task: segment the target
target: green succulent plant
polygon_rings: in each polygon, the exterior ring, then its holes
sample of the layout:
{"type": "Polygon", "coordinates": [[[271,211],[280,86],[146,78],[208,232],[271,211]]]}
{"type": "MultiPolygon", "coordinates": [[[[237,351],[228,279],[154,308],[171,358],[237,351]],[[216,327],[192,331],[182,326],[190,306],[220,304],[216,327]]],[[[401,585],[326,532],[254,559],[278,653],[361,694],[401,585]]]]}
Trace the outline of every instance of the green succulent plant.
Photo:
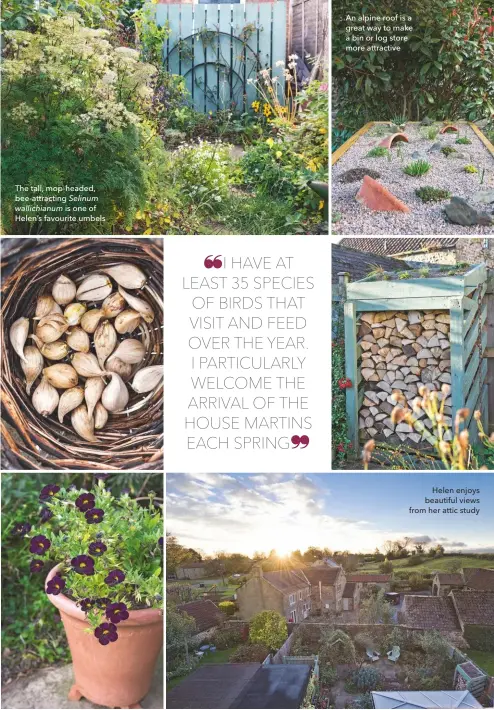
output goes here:
{"type": "Polygon", "coordinates": [[[408,175],[418,177],[424,175],[429,172],[432,166],[428,161],[422,160],[418,160],[411,163],[404,168],[404,172],[408,175]]]}
{"type": "Polygon", "coordinates": [[[464,171],[468,173],[473,174],[478,172],[478,170],[474,165],[470,164],[469,164],[464,167],[464,171]]]}
{"type": "Polygon", "coordinates": [[[442,200],[451,197],[451,193],[447,190],[442,189],[429,186],[425,186],[420,188],[416,189],[415,194],[424,202],[434,202],[442,200]]]}
{"type": "Polygon", "coordinates": [[[389,154],[389,150],[385,147],[377,146],[369,151],[365,157],[384,157],[388,155],[389,154]]]}

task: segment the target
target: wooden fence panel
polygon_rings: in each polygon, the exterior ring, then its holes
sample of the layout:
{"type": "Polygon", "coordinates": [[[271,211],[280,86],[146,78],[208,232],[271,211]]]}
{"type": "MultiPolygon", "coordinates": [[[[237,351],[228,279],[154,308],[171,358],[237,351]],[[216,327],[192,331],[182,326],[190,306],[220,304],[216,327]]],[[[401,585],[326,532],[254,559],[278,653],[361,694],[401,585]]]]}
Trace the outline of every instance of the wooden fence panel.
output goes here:
{"type": "Polygon", "coordinates": [[[485,328],[487,351],[491,356],[487,358],[487,373],[488,395],[488,405],[489,431],[494,431],[494,281],[491,277],[490,285],[485,298],[487,302],[487,318],[485,328]]]}
{"type": "Polygon", "coordinates": [[[327,68],[329,43],[328,44],[329,19],[328,4],[327,0],[295,0],[291,3],[290,12],[289,41],[289,54],[296,54],[305,61],[306,54],[314,57],[321,53],[322,65],[327,68]]]}

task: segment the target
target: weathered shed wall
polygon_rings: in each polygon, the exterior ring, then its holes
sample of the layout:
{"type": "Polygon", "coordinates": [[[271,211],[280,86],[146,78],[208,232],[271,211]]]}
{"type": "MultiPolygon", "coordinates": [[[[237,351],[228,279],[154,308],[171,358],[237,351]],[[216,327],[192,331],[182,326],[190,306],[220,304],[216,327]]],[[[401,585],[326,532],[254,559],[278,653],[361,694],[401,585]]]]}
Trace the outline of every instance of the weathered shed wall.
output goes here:
{"type": "Polygon", "coordinates": [[[487,334],[487,352],[488,372],[487,376],[488,390],[489,431],[494,430],[494,267],[489,272],[488,286],[486,295],[487,305],[487,318],[485,327],[487,334]]]}
{"type": "MultiPolygon", "coordinates": [[[[321,53],[321,64],[324,70],[328,68],[329,46],[328,34],[329,28],[328,0],[293,0],[289,6],[288,41],[288,55],[295,54],[305,61],[307,53],[313,58],[321,53]]],[[[310,63],[306,62],[310,68],[310,63]]]]}

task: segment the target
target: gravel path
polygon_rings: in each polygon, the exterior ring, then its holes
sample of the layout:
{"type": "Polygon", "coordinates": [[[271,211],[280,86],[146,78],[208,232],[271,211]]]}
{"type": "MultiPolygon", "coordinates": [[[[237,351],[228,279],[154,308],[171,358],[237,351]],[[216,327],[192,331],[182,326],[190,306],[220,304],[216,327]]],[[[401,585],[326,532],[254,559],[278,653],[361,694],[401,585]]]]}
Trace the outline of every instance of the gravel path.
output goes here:
{"type": "Polygon", "coordinates": [[[489,213],[494,208],[473,202],[472,196],[481,189],[494,189],[494,159],[470,127],[460,124],[460,135],[471,140],[471,145],[456,144],[457,134],[438,135],[434,140],[423,139],[417,124],[407,124],[405,131],[410,143],[401,142],[392,149],[392,161],[387,158],[365,158],[366,154],[382,141],[383,137],[369,135],[373,129],[359,138],[332,168],[332,214],[341,213],[342,219],[332,225],[332,233],[350,235],[448,234],[457,235],[494,234],[494,226],[478,226],[467,227],[447,222],[442,209],[450,200],[425,204],[415,194],[415,189],[426,185],[449,190],[453,196],[463,197],[478,210],[489,213]],[[338,180],[346,170],[358,167],[368,168],[380,172],[379,181],[411,209],[411,213],[391,212],[374,212],[354,200],[362,182],[343,183],[338,180]],[[423,177],[407,176],[402,169],[416,158],[411,157],[416,151],[433,166],[423,177]],[[428,152],[435,142],[453,147],[466,157],[462,158],[447,157],[440,152],[428,152]],[[463,169],[470,162],[480,170],[477,174],[466,173],[463,169]],[[484,183],[481,187],[479,173],[485,167],[484,183]]]}

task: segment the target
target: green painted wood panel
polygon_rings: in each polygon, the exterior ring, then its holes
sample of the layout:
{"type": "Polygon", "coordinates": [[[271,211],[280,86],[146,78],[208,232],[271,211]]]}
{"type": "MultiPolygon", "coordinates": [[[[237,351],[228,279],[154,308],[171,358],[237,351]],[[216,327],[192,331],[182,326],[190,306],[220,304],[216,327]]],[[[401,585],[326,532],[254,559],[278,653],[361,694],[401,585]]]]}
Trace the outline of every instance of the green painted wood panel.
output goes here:
{"type": "Polygon", "coordinates": [[[486,281],[487,277],[487,268],[485,264],[481,264],[474,267],[468,272],[463,276],[463,282],[465,286],[475,286],[486,281]]]}
{"type": "Polygon", "coordinates": [[[475,380],[467,401],[465,406],[469,411],[469,415],[466,422],[466,426],[468,427],[472,421],[474,422],[473,415],[476,409],[478,409],[478,402],[481,392],[481,388],[483,388],[487,374],[487,361],[483,360],[482,364],[479,371],[479,377],[475,380]]]}
{"type": "Polygon", "coordinates": [[[436,309],[449,310],[450,298],[448,295],[443,297],[423,297],[411,299],[409,298],[396,298],[380,299],[376,298],[368,299],[351,299],[356,305],[357,311],[377,311],[400,310],[432,310],[436,309]]]}
{"type": "Polygon", "coordinates": [[[477,301],[473,299],[469,298],[463,298],[463,308],[470,311],[476,309],[478,305],[477,301]]]}
{"type": "Polygon", "coordinates": [[[478,318],[478,308],[470,310],[464,322],[463,333],[464,338],[466,337],[475,319],[478,318]]]}
{"type": "Polygon", "coordinates": [[[464,363],[466,364],[471,354],[473,348],[476,342],[479,335],[480,321],[478,317],[474,322],[467,336],[464,341],[463,354],[464,352],[464,363]]]}
{"type": "Polygon", "coordinates": [[[456,412],[464,406],[464,370],[463,327],[464,313],[462,305],[462,298],[458,297],[450,299],[450,314],[451,318],[450,331],[451,355],[451,376],[452,398],[452,409],[453,423],[456,416],[456,412]]]}
{"type": "Polygon", "coordinates": [[[378,300],[386,298],[396,298],[397,294],[403,299],[412,299],[461,295],[464,291],[462,277],[440,277],[431,279],[413,279],[398,281],[365,282],[359,281],[351,283],[347,286],[347,297],[352,300],[372,298],[378,300]]]}
{"type": "Polygon", "coordinates": [[[357,337],[356,314],[355,304],[347,301],[344,305],[344,323],[345,345],[345,376],[350,379],[353,384],[351,388],[346,389],[346,403],[348,434],[348,438],[354,447],[354,451],[358,451],[358,392],[357,379],[358,375],[357,360],[357,346],[356,341],[357,337]]]}
{"type": "Polygon", "coordinates": [[[464,390],[463,388],[464,401],[466,401],[475,376],[478,370],[480,362],[480,353],[478,349],[476,349],[466,369],[464,381],[464,390]]]}

